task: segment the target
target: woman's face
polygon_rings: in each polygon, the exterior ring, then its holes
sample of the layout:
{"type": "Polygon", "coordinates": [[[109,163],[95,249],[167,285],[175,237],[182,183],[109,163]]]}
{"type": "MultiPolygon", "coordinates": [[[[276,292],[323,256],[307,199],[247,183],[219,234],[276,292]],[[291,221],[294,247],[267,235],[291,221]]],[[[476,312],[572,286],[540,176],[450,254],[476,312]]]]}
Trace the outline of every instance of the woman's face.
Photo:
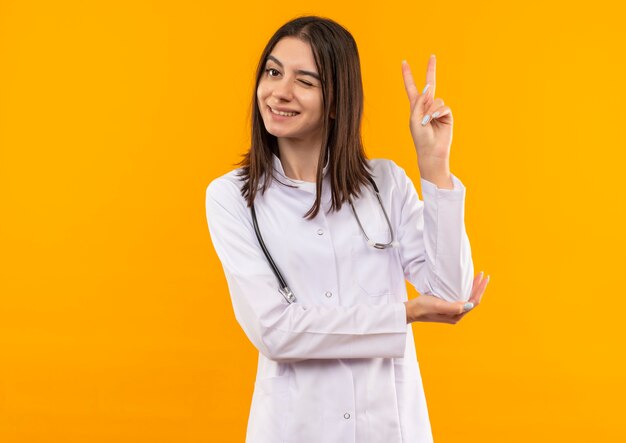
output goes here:
{"type": "Polygon", "coordinates": [[[323,109],[322,86],[316,67],[312,51],[309,44],[295,37],[285,37],[276,44],[268,57],[265,67],[257,88],[257,102],[266,130],[278,138],[289,138],[304,141],[319,142],[323,125],[323,109]]]}

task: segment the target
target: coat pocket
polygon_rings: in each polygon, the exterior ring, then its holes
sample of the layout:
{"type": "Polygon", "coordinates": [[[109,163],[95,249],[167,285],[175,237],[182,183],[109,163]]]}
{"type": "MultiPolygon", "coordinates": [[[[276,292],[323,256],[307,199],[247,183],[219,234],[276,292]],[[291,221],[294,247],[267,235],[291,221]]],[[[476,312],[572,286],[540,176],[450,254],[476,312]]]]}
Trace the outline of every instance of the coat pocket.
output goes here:
{"type": "MultiPolygon", "coordinates": [[[[392,278],[391,271],[395,254],[394,248],[378,249],[368,245],[362,233],[352,235],[351,244],[351,253],[352,275],[353,281],[356,285],[363,293],[372,297],[382,297],[387,299],[390,294],[392,286],[392,278]]],[[[368,237],[375,242],[386,243],[389,241],[389,233],[388,228],[367,233],[368,237]]]]}

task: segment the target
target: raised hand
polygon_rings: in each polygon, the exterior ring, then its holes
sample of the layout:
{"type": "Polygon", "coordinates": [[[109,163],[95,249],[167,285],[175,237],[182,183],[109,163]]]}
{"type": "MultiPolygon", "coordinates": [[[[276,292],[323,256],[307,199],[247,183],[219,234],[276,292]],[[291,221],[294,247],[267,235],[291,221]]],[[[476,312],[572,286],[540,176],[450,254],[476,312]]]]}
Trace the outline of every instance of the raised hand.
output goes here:
{"type": "Polygon", "coordinates": [[[414,82],[410,67],[406,61],[402,61],[402,71],[406,90],[410,105],[410,128],[417,154],[420,167],[433,168],[438,169],[432,173],[440,173],[448,163],[452,139],[453,117],[450,108],[444,105],[443,100],[439,98],[435,99],[436,79],[436,55],[431,55],[428,62],[426,77],[426,84],[424,90],[420,93],[414,82]]]}

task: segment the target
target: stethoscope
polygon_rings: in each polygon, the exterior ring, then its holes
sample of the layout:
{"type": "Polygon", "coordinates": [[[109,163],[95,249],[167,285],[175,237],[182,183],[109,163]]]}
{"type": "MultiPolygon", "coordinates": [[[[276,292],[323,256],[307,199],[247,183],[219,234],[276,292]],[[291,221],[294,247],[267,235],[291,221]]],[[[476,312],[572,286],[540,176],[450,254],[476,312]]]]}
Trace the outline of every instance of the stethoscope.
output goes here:
{"type": "MultiPolygon", "coordinates": [[[[280,272],[266,247],[261,235],[259,229],[254,207],[254,203],[250,206],[255,232],[260,245],[267,259],[271,266],[273,271],[279,282],[279,291],[289,304],[296,301],[295,296],[288,286],[285,280],[280,272]]],[[[368,237],[363,227],[350,198],[348,201],[361,231],[368,245],[378,249],[384,249],[398,247],[399,244],[395,240],[394,232],[390,220],[382,202],[377,186],[373,179],[367,176],[374,189],[378,201],[386,220],[390,234],[390,241],[387,243],[378,243],[368,237]]]]}

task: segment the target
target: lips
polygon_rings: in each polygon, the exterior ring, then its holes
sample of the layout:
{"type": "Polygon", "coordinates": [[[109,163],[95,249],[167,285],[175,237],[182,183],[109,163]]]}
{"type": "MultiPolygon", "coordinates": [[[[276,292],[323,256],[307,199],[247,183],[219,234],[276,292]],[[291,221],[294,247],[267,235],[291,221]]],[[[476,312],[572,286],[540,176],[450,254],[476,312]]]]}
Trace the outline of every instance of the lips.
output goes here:
{"type": "Polygon", "coordinates": [[[269,107],[274,110],[284,112],[299,112],[292,109],[284,108],[276,106],[272,106],[274,107],[268,105],[268,107],[269,107]]]}
{"type": "Polygon", "coordinates": [[[274,115],[276,115],[286,117],[291,117],[299,115],[299,112],[290,110],[274,108],[268,106],[269,111],[274,115]]]}

